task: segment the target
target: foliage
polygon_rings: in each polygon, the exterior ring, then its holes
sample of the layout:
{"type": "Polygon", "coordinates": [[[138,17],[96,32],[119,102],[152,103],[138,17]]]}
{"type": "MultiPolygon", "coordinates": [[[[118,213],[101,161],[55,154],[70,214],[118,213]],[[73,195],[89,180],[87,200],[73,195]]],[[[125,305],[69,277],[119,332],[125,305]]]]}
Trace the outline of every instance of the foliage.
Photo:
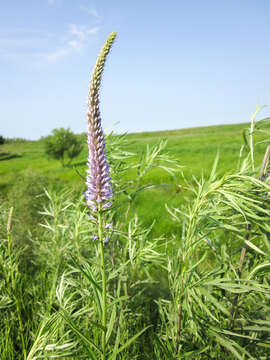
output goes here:
{"type": "Polygon", "coordinates": [[[24,138],[20,138],[14,137],[16,138],[5,138],[5,144],[12,144],[25,143],[30,141],[24,138]]]}
{"type": "MultiPolygon", "coordinates": [[[[151,148],[163,139],[167,137],[166,151],[167,155],[172,156],[181,163],[186,178],[190,183],[194,183],[193,176],[199,179],[203,170],[205,176],[209,176],[212,164],[218,150],[220,155],[219,166],[219,171],[221,175],[228,171],[234,170],[237,166],[242,140],[242,131],[248,124],[232,125],[216,126],[160,132],[153,132],[138,134],[125,134],[123,148],[125,152],[131,154],[125,163],[129,169],[123,173],[115,174],[115,184],[120,179],[127,184],[136,177],[136,164],[140,164],[140,159],[146,151],[147,143],[151,148]]],[[[185,202],[189,193],[186,190],[184,180],[179,173],[172,177],[160,168],[154,168],[143,177],[141,184],[143,186],[156,185],[146,192],[138,193],[131,209],[132,214],[137,214],[145,226],[150,226],[155,219],[156,224],[153,230],[156,236],[164,233],[169,236],[177,230],[176,225],[170,221],[170,217],[162,204],[166,203],[170,206],[179,206],[185,202]]],[[[72,167],[61,168],[58,160],[49,160],[44,151],[44,141],[28,141],[23,143],[9,144],[3,145],[3,151],[11,153],[18,153],[22,156],[1,162],[0,171],[0,191],[7,194],[19,176],[23,176],[26,169],[31,168],[34,172],[46,177],[52,186],[56,181],[59,185],[76,188],[81,194],[85,188],[85,180],[78,176],[72,167]]],[[[265,138],[258,132],[255,136],[256,145],[255,150],[255,167],[261,162],[265,149],[265,143],[257,144],[265,138]]],[[[86,168],[87,156],[86,147],[74,162],[76,170],[84,176],[86,168]]],[[[107,154],[109,158],[114,152],[114,145],[121,141],[121,136],[112,134],[106,138],[107,154]]],[[[86,144],[86,135],[79,135],[82,142],[86,144]]],[[[244,150],[243,156],[247,154],[244,150]]]]}
{"type": "Polygon", "coordinates": [[[168,257],[167,269],[172,299],[168,301],[159,300],[159,306],[162,317],[162,332],[164,355],[171,358],[177,354],[181,357],[224,359],[224,353],[229,358],[262,359],[269,342],[268,338],[270,309],[268,300],[269,294],[269,266],[268,259],[270,255],[267,237],[270,233],[268,216],[270,207],[270,202],[268,196],[269,186],[249,175],[250,167],[243,166],[239,172],[218,177],[214,166],[210,179],[198,181],[196,186],[191,188],[194,195],[190,205],[185,209],[168,209],[176,222],[182,225],[182,239],[175,239],[179,249],[176,256],[168,257]],[[249,250],[245,260],[245,270],[242,269],[243,263],[241,247],[249,250]],[[263,321],[264,327],[256,326],[263,321]]]}
{"type": "MultiPolygon", "coordinates": [[[[25,246],[25,241],[14,242],[12,253],[16,260],[13,265],[18,270],[10,270],[5,266],[7,273],[16,272],[20,291],[16,296],[19,305],[18,312],[23,314],[22,326],[24,336],[20,338],[21,330],[18,323],[18,317],[14,316],[14,307],[10,306],[10,290],[5,285],[9,280],[3,280],[0,284],[2,310],[6,316],[0,315],[1,335],[0,350],[4,360],[12,356],[18,359],[23,358],[23,348],[27,348],[27,359],[39,358],[44,354],[53,356],[74,357],[84,354],[90,355],[85,343],[91,339],[90,334],[97,340],[99,327],[94,325],[98,320],[98,311],[99,287],[95,288],[95,284],[99,284],[101,280],[99,268],[95,261],[98,255],[98,244],[92,240],[95,232],[93,224],[89,223],[84,204],[77,199],[73,202],[74,194],[66,190],[61,192],[51,191],[46,193],[41,203],[47,204],[41,215],[43,226],[34,237],[29,233],[24,233],[24,238],[29,239],[26,244],[31,244],[33,255],[28,261],[34,264],[27,271],[24,262],[28,250],[25,246]],[[28,295],[26,304],[22,297],[25,291],[28,295]],[[93,327],[89,334],[89,320],[93,327]]],[[[122,349],[125,339],[131,338],[141,331],[142,327],[149,325],[153,315],[152,311],[144,314],[144,304],[153,310],[152,294],[157,299],[159,293],[154,286],[160,273],[159,266],[165,262],[162,252],[162,238],[150,239],[151,229],[144,229],[136,216],[127,221],[126,217],[119,216],[120,208],[116,203],[112,218],[114,222],[114,230],[109,243],[105,249],[106,253],[105,258],[109,276],[108,289],[110,300],[108,314],[110,314],[108,331],[109,345],[115,355],[118,350],[135,358],[137,340],[129,349],[122,349]],[[117,329],[114,324],[119,324],[117,329]]],[[[107,141],[116,149],[111,156],[113,174],[119,174],[120,168],[123,179],[129,169],[125,164],[131,154],[127,154],[122,148],[126,145],[124,137],[113,137],[107,141]]],[[[7,215],[2,218],[1,248],[2,264],[10,264],[8,252],[8,243],[5,227],[8,211],[0,212],[7,215]]],[[[117,188],[118,195],[124,197],[122,212],[126,213],[131,202],[129,194],[139,187],[134,178],[134,189],[127,190],[124,179],[117,188]]],[[[146,330],[144,338],[138,342],[148,347],[150,330],[146,330]]],[[[166,166],[166,156],[162,159],[162,150],[159,146],[159,160],[157,164],[166,166]]],[[[17,227],[13,226],[9,238],[19,237],[17,227]]],[[[150,149],[152,166],[157,153],[150,149]]],[[[16,212],[13,218],[13,225],[17,223],[16,212]]],[[[29,179],[29,191],[32,185],[29,179]]],[[[133,202],[137,196],[132,195],[133,202]]]]}
{"type": "Polygon", "coordinates": [[[76,135],[73,134],[70,129],[59,128],[52,131],[52,135],[48,136],[45,140],[45,151],[48,156],[56,159],[61,161],[62,166],[66,166],[65,159],[66,157],[69,158],[68,164],[70,164],[72,160],[80,154],[83,148],[83,146],[77,139],[76,135]]]}
{"type": "MultiPolygon", "coordinates": [[[[108,274],[107,291],[109,295],[108,314],[107,345],[117,359],[221,359],[264,359],[268,356],[270,320],[269,287],[270,250],[269,243],[269,184],[253,177],[251,157],[242,158],[239,170],[220,175],[218,171],[218,157],[209,176],[185,182],[185,190],[189,200],[185,205],[166,207],[179,230],[171,238],[153,237],[153,225],[149,228],[143,227],[142,222],[132,211],[133,205],[141,193],[147,194],[152,188],[141,189],[142,179],[158,167],[174,169],[173,174],[179,169],[177,162],[170,158],[160,143],[146,149],[139,164],[134,165],[135,175],[129,183],[124,180],[129,170],[128,164],[133,154],[125,150],[127,137],[108,136],[107,141],[115,191],[117,198],[111,218],[114,224],[113,233],[105,250],[105,260],[108,274]],[[128,347],[122,347],[134,336],[149,325],[148,329],[128,347]],[[241,259],[243,246],[247,249],[242,263],[241,259]]],[[[45,192],[41,200],[46,205],[39,220],[44,224],[35,237],[25,233],[24,238],[29,238],[33,253],[30,261],[35,266],[25,267],[25,257],[28,251],[25,242],[17,242],[16,211],[7,234],[5,224],[9,223],[7,205],[2,204],[1,215],[1,237],[0,323],[1,333],[0,350],[3,360],[11,358],[32,360],[47,357],[78,359],[82,357],[100,358],[92,343],[97,343],[102,329],[99,322],[101,277],[100,268],[96,261],[99,255],[98,243],[93,240],[95,226],[88,221],[84,203],[68,190],[45,192]]]]}
{"type": "Polygon", "coordinates": [[[0,145],[3,145],[5,143],[5,139],[1,134],[0,136],[0,145]]]}

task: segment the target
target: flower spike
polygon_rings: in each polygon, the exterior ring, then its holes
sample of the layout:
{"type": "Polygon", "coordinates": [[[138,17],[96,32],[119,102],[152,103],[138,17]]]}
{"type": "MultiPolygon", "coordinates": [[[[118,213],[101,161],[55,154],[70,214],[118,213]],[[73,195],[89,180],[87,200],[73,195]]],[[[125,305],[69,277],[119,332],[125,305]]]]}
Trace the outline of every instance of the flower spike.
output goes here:
{"type": "Polygon", "coordinates": [[[107,56],[109,53],[116,36],[115,31],[109,35],[99,55],[92,74],[88,98],[88,109],[87,113],[88,121],[88,144],[89,152],[88,161],[87,180],[86,178],[87,189],[85,195],[87,205],[95,212],[102,209],[105,210],[111,206],[111,202],[109,201],[113,196],[111,180],[109,169],[109,165],[107,161],[105,149],[105,141],[101,123],[101,116],[99,106],[99,93],[102,75],[107,56]]]}

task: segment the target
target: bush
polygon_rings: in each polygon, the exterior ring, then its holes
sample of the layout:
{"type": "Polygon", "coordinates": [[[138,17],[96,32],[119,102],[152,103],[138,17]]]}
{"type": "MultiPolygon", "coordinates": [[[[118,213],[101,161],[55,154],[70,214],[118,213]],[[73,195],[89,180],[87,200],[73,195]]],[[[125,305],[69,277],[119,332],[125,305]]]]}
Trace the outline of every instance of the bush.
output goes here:
{"type": "Polygon", "coordinates": [[[3,145],[5,143],[5,139],[1,134],[0,136],[0,145],[3,145]]]}
{"type": "Polygon", "coordinates": [[[62,166],[66,166],[66,165],[71,163],[73,159],[79,155],[83,149],[83,145],[78,141],[76,135],[72,133],[70,129],[59,128],[53,130],[52,135],[48,136],[45,140],[45,150],[46,154],[50,157],[61,161],[62,166]],[[69,160],[68,163],[65,162],[66,156],[69,160]]]}
{"type": "Polygon", "coordinates": [[[5,143],[8,144],[12,144],[16,143],[15,144],[28,142],[29,140],[23,138],[19,138],[15,137],[13,138],[5,138],[5,143]]]}

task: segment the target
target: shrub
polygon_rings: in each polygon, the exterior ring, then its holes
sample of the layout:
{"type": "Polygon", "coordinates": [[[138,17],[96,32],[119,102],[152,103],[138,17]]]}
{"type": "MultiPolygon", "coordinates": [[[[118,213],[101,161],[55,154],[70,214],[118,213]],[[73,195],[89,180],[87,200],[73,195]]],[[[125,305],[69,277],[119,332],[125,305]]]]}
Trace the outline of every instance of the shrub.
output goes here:
{"type": "Polygon", "coordinates": [[[76,135],[72,133],[70,129],[59,128],[53,130],[52,135],[48,136],[45,141],[45,150],[46,154],[50,157],[61,161],[62,166],[66,166],[65,160],[66,156],[69,159],[68,164],[70,164],[72,160],[80,154],[83,148],[83,146],[77,139],[76,135]]]}
{"type": "Polygon", "coordinates": [[[24,143],[28,141],[30,140],[28,140],[23,138],[19,138],[15,137],[13,138],[5,138],[5,143],[7,144],[11,144],[24,143]]]}
{"type": "Polygon", "coordinates": [[[3,145],[5,143],[5,139],[1,134],[0,136],[0,145],[3,145]]]}

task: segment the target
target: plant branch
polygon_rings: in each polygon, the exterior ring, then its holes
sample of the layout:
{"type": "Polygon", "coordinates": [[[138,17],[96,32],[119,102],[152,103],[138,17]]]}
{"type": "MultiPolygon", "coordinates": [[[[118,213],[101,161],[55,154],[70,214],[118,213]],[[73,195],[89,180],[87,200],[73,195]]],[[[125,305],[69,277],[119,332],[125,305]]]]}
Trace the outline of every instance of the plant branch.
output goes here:
{"type": "MultiPolygon", "coordinates": [[[[182,318],[182,313],[183,311],[181,298],[182,296],[184,284],[183,277],[181,279],[180,292],[180,297],[178,310],[178,314],[177,331],[176,347],[175,350],[175,357],[178,353],[180,344],[181,336],[182,318]]],[[[183,276],[183,274],[181,275],[183,276]]]]}
{"type": "MultiPolygon", "coordinates": [[[[98,216],[98,233],[99,235],[100,253],[101,268],[102,274],[102,325],[105,329],[106,327],[106,321],[107,323],[106,315],[107,307],[106,300],[107,302],[106,285],[106,273],[105,269],[104,252],[103,236],[102,217],[102,212],[101,207],[99,207],[98,216]]],[[[102,360],[105,360],[106,356],[106,332],[102,330],[102,360]]]]}
{"type": "MultiPolygon", "coordinates": [[[[249,235],[251,230],[251,226],[249,223],[247,227],[247,232],[244,239],[245,239],[241,252],[238,270],[239,280],[242,276],[242,272],[246,254],[247,252],[247,247],[246,242],[249,238],[249,235]]],[[[266,170],[269,161],[270,151],[270,144],[268,144],[265,153],[260,172],[259,176],[259,180],[263,181],[264,179],[265,170],[266,170]]],[[[239,294],[237,294],[234,298],[232,305],[232,314],[230,328],[232,329],[234,326],[234,322],[236,317],[238,313],[238,306],[239,294]]]]}

